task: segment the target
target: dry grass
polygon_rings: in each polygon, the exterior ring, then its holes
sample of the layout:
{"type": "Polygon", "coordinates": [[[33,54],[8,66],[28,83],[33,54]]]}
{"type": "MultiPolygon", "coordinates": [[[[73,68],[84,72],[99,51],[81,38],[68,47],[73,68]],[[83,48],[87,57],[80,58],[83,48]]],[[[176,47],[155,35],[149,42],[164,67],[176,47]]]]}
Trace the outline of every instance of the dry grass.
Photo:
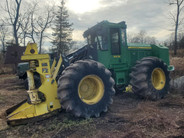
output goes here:
{"type": "Polygon", "coordinates": [[[13,105],[18,103],[26,98],[26,91],[22,88],[20,83],[14,75],[0,75],[0,129],[0,137],[87,137],[91,138],[96,137],[129,137],[133,138],[150,137],[184,137],[184,109],[183,111],[184,105],[183,95],[174,93],[170,94],[164,99],[156,102],[138,99],[134,94],[130,93],[120,93],[114,97],[114,102],[107,113],[103,113],[100,118],[94,118],[87,120],[79,118],[73,117],[70,113],[63,112],[46,120],[40,122],[34,123],[30,123],[26,125],[14,127],[9,127],[6,125],[4,111],[13,105]]]}
{"type": "Polygon", "coordinates": [[[7,65],[5,66],[4,66],[0,68],[0,74],[10,74],[14,72],[12,67],[10,66],[12,65],[7,65]]]}
{"type": "Polygon", "coordinates": [[[175,69],[172,73],[171,71],[171,78],[176,78],[180,76],[184,76],[184,57],[172,57],[170,60],[170,64],[173,65],[174,65],[175,69]]]}
{"type": "Polygon", "coordinates": [[[4,62],[4,58],[1,52],[0,54],[0,74],[9,74],[14,72],[14,65],[5,65],[4,62]]]}
{"type": "Polygon", "coordinates": [[[184,49],[178,49],[177,51],[177,55],[175,56],[174,54],[174,50],[170,50],[169,53],[171,57],[178,57],[184,57],[184,49]]]}
{"type": "Polygon", "coordinates": [[[169,53],[170,51],[170,64],[173,65],[174,65],[175,69],[172,73],[171,71],[171,78],[176,78],[180,76],[183,76],[184,74],[184,49],[180,49],[176,52],[178,53],[175,57],[174,55],[174,51],[173,50],[171,51],[170,49],[169,53]]]}

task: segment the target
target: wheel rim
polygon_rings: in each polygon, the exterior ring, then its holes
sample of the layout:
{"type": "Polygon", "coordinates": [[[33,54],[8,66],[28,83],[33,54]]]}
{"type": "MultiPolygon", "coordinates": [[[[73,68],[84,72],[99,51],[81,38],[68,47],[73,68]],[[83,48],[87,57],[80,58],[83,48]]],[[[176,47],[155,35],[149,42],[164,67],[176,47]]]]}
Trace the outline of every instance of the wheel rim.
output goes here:
{"type": "Polygon", "coordinates": [[[164,71],[160,68],[155,68],[152,73],[152,77],[151,75],[152,79],[152,85],[153,85],[155,89],[160,90],[164,88],[166,81],[166,79],[164,71]]]}
{"type": "Polygon", "coordinates": [[[80,99],[85,103],[90,105],[98,103],[102,98],[104,94],[104,86],[103,82],[98,76],[94,75],[89,75],[83,78],[82,79],[79,84],[78,89],[78,94],[80,99]]]}

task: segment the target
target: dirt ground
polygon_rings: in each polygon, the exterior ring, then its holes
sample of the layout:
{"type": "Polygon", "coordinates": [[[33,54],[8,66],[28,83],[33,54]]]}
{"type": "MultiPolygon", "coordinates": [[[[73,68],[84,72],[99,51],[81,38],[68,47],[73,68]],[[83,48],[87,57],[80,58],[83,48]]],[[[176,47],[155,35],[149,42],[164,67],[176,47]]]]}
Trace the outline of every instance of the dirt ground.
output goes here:
{"type": "MultiPolygon", "coordinates": [[[[13,105],[18,103],[26,98],[26,92],[23,86],[21,81],[14,75],[10,74],[6,75],[0,75],[0,138],[8,137],[12,138],[16,137],[52,137],[57,138],[61,137],[80,138],[82,137],[103,138],[111,137],[114,138],[120,137],[131,138],[153,137],[158,138],[166,137],[173,138],[180,138],[184,137],[184,90],[170,90],[170,92],[165,98],[158,101],[151,101],[138,99],[133,93],[119,93],[114,96],[114,102],[109,108],[108,112],[103,114],[98,118],[85,119],[73,117],[70,113],[66,113],[64,110],[57,114],[45,120],[39,122],[13,127],[7,125],[4,111],[13,105]]],[[[170,75],[174,77],[177,75],[179,76],[183,73],[184,65],[183,68],[178,66],[176,71],[170,75]],[[177,72],[178,70],[179,74],[177,72]]],[[[174,59],[170,62],[173,64],[184,62],[183,60],[179,61],[174,59]]]]}

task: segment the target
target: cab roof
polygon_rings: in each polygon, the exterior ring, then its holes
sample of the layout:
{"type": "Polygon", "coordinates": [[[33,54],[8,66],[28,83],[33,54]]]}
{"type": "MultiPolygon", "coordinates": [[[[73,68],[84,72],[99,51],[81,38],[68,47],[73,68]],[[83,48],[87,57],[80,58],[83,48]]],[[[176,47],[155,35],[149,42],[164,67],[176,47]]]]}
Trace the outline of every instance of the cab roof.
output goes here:
{"type": "Polygon", "coordinates": [[[126,29],[127,27],[126,23],[124,22],[126,21],[124,21],[117,23],[113,23],[106,20],[103,21],[99,22],[101,23],[98,23],[85,31],[83,35],[85,37],[86,37],[90,34],[92,34],[96,32],[101,31],[106,28],[114,28],[112,27],[117,28],[121,28],[126,29]]]}

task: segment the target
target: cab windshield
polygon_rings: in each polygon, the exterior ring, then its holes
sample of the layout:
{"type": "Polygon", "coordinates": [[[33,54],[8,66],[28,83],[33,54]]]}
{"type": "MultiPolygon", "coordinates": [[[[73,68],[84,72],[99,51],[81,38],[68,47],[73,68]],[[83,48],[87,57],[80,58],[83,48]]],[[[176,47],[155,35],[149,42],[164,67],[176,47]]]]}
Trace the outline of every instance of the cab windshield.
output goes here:
{"type": "Polygon", "coordinates": [[[97,45],[97,49],[103,50],[107,50],[108,49],[107,46],[107,41],[105,36],[103,35],[88,35],[87,40],[89,45],[97,44],[95,45],[97,45]]]}

